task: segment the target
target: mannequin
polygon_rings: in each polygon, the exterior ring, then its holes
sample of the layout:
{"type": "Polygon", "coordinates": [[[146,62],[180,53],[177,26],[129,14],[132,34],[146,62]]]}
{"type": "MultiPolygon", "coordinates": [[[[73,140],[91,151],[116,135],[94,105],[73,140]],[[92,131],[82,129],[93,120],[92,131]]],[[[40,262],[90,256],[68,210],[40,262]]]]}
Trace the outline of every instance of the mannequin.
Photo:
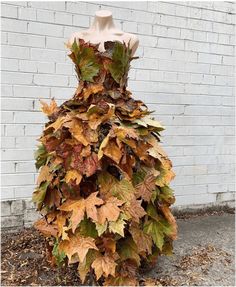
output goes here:
{"type": "Polygon", "coordinates": [[[95,13],[95,18],[90,28],[86,30],[78,32],[73,33],[68,41],[68,45],[72,45],[74,41],[74,38],[83,38],[86,42],[88,41],[93,44],[97,44],[100,43],[99,47],[99,51],[103,52],[105,51],[104,46],[104,41],[112,41],[117,40],[123,43],[123,40],[127,45],[130,39],[130,47],[132,51],[132,57],[139,46],[139,41],[136,35],[130,33],[126,33],[121,30],[117,29],[114,24],[112,16],[112,12],[108,10],[100,10],[95,13]]]}

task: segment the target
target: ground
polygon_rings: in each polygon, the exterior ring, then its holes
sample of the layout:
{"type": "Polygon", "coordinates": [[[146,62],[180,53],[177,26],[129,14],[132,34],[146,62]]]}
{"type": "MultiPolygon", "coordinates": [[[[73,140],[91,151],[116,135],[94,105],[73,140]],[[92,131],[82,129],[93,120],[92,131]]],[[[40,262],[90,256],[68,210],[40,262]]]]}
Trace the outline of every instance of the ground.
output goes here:
{"type": "MultiPolygon", "coordinates": [[[[161,256],[155,268],[151,271],[139,274],[139,279],[140,285],[173,286],[235,286],[234,276],[235,272],[234,267],[234,249],[235,245],[234,240],[234,214],[226,212],[221,212],[212,214],[190,215],[179,216],[178,225],[179,235],[174,244],[174,256],[161,256]]],[[[34,229],[30,228],[19,232],[13,233],[2,233],[2,249],[1,286],[33,286],[37,285],[46,286],[77,286],[81,285],[75,268],[53,269],[47,261],[47,257],[44,238],[39,235],[34,229]]]]}

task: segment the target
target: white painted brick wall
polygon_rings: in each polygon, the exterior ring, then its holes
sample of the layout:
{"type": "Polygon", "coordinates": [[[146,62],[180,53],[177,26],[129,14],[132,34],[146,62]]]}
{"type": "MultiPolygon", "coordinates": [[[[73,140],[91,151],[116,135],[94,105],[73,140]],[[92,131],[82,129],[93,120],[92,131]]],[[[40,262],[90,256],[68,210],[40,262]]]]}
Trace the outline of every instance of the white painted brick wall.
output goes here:
{"type": "Polygon", "coordinates": [[[141,42],[136,54],[140,58],[132,62],[132,68],[129,74],[129,87],[135,98],[143,100],[155,113],[156,118],[160,120],[166,128],[163,134],[163,144],[173,163],[176,177],[172,185],[177,197],[176,205],[215,204],[233,200],[234,184],[234,35],[235,10],[233,2],[186,2],[146,2],[29,2],[8,2],[1,4],[2,22],[2,200],[30,198],[33,191],[36,177],[36,170],[34,166],[33,152],[37,144],[36,138],[41,134],[46,118],[39,110],[39,99],[48,99],[54,97],[60,103],[72,96],[77,84],[73,64],[69,58],[64,43],[73,32],[88,28],[92,21],[95,11],[102,9],[112,10],[116,26],[127,32],[135,33],[141,42]]]}

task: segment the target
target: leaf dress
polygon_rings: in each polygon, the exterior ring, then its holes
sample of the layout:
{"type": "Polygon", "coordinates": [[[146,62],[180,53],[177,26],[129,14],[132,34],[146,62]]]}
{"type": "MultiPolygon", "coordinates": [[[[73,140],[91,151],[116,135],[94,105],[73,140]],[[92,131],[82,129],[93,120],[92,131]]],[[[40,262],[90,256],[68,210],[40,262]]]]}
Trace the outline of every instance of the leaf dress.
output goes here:
{"type": "Polygon", "coordinates": [[[58,106],[53,98],[50,104],[41,101],[43,111],[49,119],[42,134],[38,139],[40,143],[35,153],[35,163],[39,173],[37,180],[37,185],[32,198],[43,217],[34,223],[34,227],[53,242],[52,259],[57,265],[77,264],[81,281],[85,283],[90,273],[101,285],[137,285],[137,269],[144,264],[153,264],[160,254],[171,254],[172,242],[176,239],[177,229],[175,219],[170,210],[170,206],[175,200],[173,191],[168,185],[175,175],[172,169],[172,163],[160,145],[160,132],[165,128],[150,116],[151,112],[143,102],[132,98],[132,93],[126,88],[131,61],[140,57],[132,57],[129,43],[117,41],[105,41],[105,52],[98,51],[98,44],[92,44],[79,38],[70,46],[66,45],[70,50],[69,56],[73,61],[78,79],[78,86],[72,98],[58,106]]]}

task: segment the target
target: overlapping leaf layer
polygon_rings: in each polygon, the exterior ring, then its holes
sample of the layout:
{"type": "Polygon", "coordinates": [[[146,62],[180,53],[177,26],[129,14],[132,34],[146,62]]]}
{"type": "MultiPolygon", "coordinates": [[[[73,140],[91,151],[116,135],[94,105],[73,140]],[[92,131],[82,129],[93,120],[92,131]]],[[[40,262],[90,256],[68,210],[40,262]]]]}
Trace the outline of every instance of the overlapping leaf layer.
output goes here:
{"type": "Polygon", "coordinates": [[[176,238],[177,226],[169,207],[175,200],[172,189],[168,186],[174,175],[171,162],[160,145],[160,132],[164,129],[160,123],[152,119],[149,115],[151,113],[142,101],[134,100],[130,91],[126,90],[130,62],[137,57],[131,57],[131,50],[127,44],[116,41],[105,41],[105,52],[98,51],[98,46],[80,39],[71,46],[69,56],[73,62],[80,82],[73,98],[58,106],[53,99],[49,105],[42,101],[42,111],[47,114],[49,120],[39,140],[40,144],[35,154],[36,166],[39,170],[36,189],[32,197],[43,217],[35,223],[35,227],[48,237],[54,238],[53,259],[59,266],[65,262],[70,264],[77,263],[80,277],[83,283],[88,274],[93,273],[102,285],[137,285],[136,278],[137,268],[144,262],[153,263],[161,253],[170,255],[172,248],[172,241],[176,238]]]}

